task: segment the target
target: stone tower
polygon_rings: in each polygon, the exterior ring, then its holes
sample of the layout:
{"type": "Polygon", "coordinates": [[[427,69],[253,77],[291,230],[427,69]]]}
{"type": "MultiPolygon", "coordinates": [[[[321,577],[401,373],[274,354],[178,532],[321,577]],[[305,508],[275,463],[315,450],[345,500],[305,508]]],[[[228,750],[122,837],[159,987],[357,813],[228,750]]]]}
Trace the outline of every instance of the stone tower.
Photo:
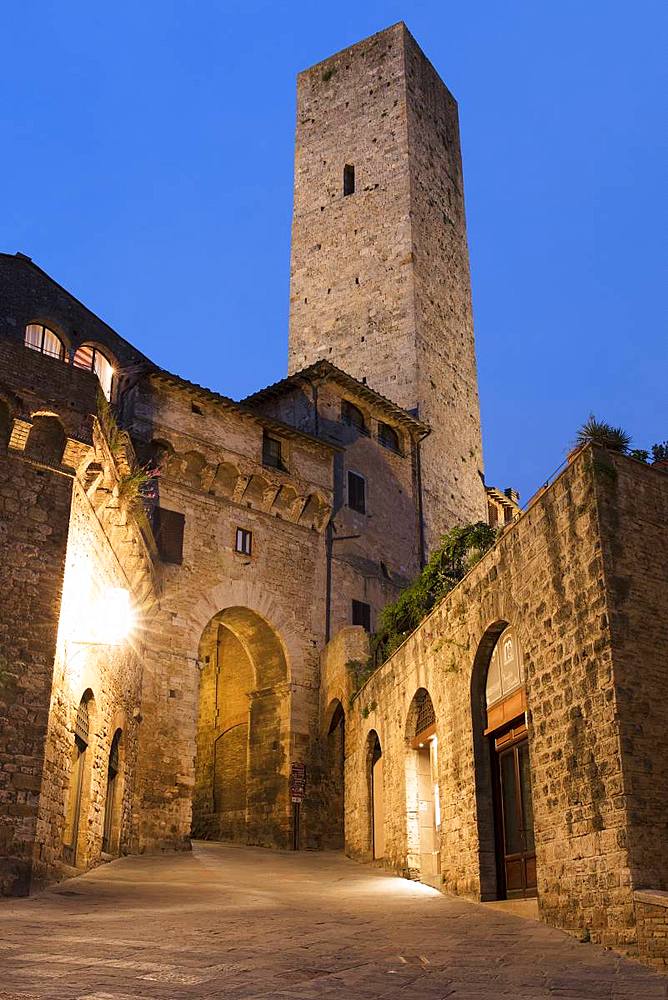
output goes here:
{"type": "Polygon", "coordinates": [[[403,23],[398,23],[298,75],[294,207],[292,232],[289,371],[294,372],[323,357],[430,424],[432,431],[420,447],[424,526],[428,551],[450,525],[485,518],[481,439],[457,104],[403,23]]]}

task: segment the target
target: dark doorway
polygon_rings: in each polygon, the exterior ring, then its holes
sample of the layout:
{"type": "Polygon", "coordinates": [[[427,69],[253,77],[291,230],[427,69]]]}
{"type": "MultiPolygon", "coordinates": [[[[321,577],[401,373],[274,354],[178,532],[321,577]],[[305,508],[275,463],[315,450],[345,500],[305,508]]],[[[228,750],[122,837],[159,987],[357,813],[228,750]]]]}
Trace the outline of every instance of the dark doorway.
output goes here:
{"type": "Polygon", "coordinates": [[[331,718],[327,733],[325,753],[326,783],[326,796],[328,804],[328,818],[327,827],[323,840],[323,846],[327,849],[344,849],[344,828],[345,796],[344,779],[345,755],[345,714],[341,702],[337,700],[330,708],[331,718]]]}
{"type": "Polygon", "coordinates": [[[89,714],[89,704],[92,696],[87,691],[82,698],[77,710],[69,794],[66,812],[66,819],[63,840],[63,860],[68,864],[76,867],[83,790],[89,740],[90,719],[89,714]]]}
{"type": "Polygon", "coordinates": [[[370,799],[372,859],[382,859],[385,854],[384,807],[383,778],[383,765],[382,750],[378,736],[375,731],[371,731],[368,738],[368,746],[370,757],[370,799]]]}
{"type": "Polygon", "coordinates": [[[117,729],[112,740],[108,764],[108,773],[104,821],[102,850],[106,853],[115,853],[115,845],[117,801],[118,791],[118,777],[120,769],[119,746],[122,733],[121,729],[117,729]]]}

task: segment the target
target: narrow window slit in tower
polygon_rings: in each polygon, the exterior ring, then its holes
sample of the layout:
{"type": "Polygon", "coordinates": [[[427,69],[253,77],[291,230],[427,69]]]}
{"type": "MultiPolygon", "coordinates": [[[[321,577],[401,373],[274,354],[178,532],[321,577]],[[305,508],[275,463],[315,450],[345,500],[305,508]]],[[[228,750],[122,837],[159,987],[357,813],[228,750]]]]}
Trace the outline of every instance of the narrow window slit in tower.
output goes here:
{"type": "Polygon", "coordinates": [[[354,165],[345,164],[344,168],[343,181],[343,194],[346,196],[353,194],[355,190],[355,170],[354,165]]]}

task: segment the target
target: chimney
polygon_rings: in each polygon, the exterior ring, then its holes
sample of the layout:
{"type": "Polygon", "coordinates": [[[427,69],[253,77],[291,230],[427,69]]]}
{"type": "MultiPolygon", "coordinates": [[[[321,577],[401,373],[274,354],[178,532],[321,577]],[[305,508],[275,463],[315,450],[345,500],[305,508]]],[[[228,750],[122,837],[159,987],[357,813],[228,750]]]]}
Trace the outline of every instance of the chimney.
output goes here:
{"type": "Polygon", "coordinates": [[[513,502],[519,506],[520,493],[513,488],[509,487],[504,490],[504,495],[513,502]]]}

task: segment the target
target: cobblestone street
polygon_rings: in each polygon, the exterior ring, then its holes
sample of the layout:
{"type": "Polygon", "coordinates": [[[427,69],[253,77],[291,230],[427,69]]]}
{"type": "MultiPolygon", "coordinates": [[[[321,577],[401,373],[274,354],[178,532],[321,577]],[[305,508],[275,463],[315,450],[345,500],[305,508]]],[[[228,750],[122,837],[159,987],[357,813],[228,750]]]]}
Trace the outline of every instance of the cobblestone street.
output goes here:
{"type": "Polygon", "coordinates": [[[260,849],[198,843],[191,854],[147,858],[127,857],[29,899],[0,902],[0,1000],[171,1000],[175,998],[225,998],[229,1000],[307,1000],[320,997],[440,1000],[444,998],[621,998],[649,1000],[668,997],[667,979],[635,963],[511,913],[444,896],[434,890],[352,862],[337,854],[283,854],[260,849]]]}

